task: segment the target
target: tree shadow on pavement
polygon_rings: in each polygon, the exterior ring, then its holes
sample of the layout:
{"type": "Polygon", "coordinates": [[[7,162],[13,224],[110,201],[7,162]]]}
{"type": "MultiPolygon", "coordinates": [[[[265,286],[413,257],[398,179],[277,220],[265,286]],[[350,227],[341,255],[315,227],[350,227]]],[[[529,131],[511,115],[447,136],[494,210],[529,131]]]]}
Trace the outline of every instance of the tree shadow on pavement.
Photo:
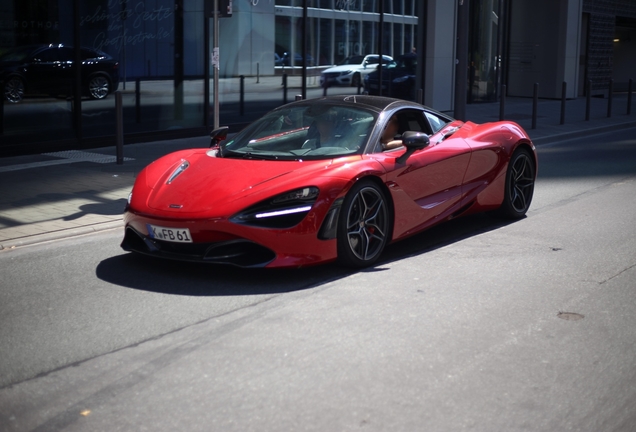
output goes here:
{"type": "Polygon", "coordinates": [[[114,216],[123,214],[127,199],[123,199],[111,200],[101,200],[104,202],[84,204],[80,206],[78,211],[63,218],[63,220],[68,221],[78,219],[86,215],[95,215],[114,216]]]}

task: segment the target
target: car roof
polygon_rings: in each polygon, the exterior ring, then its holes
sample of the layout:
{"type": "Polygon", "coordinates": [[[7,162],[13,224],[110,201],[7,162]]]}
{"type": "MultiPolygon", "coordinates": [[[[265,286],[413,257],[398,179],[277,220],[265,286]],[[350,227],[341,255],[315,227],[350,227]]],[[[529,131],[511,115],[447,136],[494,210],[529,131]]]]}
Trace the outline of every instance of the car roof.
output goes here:
{"type": "MultiPolygon", "coordinates": [[[[418,104],[414,102],[410,101],[382,96],[360,95],[332,95],[314,99],[309,99],[293,102],[290,104],[308,105],[312,104],[329,105],[338,105],[342,106],[346,105],[355,104],[362,108],[371,110],[378,113],[387,110],[402,108],[420,108],[447,118],[452,119],[449,115],[441,113],[429,107],[418,104]]],[[[285,106],[277,108],[280,109],[285,106]]]]}

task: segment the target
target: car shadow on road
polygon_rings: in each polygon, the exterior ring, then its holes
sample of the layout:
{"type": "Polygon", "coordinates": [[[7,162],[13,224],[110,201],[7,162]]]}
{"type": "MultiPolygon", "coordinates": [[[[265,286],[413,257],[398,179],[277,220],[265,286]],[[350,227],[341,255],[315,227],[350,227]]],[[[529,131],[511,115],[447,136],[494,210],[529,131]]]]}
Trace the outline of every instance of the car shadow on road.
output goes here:
{"type": "Polygon", "coordinates": [[[165,294],[188,296],[232,296],[277,294],[312,288],[333,281],[345,278],[358,272],[374,272],[381,271],[390,272],[392,263],[405,259],[414,258],[440,248],[504,226],[511,222],[480,214],[454,220],[445,223],[402,241],[389,245],[378,263],[371,267],[359,270],[343,267],[335,263],[303,268],[285,269],[248,269],[222,265],[173,261],[144,256],[132,253],[124,253],[104,260],[96,267],[96,276],[109,283],[133,289],[165,294]]]}

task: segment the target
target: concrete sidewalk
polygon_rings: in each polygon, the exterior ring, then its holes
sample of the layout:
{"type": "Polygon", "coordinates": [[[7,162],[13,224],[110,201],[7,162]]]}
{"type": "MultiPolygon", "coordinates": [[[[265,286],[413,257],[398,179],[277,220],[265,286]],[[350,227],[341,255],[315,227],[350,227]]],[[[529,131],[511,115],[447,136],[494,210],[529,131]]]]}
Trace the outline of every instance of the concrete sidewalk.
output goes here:
{"type": "MultiPolygon", "coordinates": [[[[142,168],[160,156],[179,149],[209,146],[209,137],[201,137],[127,145],[124,149],[125,160],[123,165],[116,165],[115,148],[101,148],[84,151],[71,151],[4,158],[0,158],[0,250],[7,249],[110,229],[123,228],[122,213],[136,176],[142,168]]],[[[537,146],[551,142],[606,132],[619,128],[636,127],[636,108],[627,116],[627,94],[613,96],[612,117],[608,117],[607,99],[593,99],[590,108],[590,121],[585,121],[586,105],[585,97],[566,102],[565,124],[560,124],[562,102],[553,100],[540,100],[537,107],[536,128],[532,128],[532,99],[507,97],[505,105],[505,118],[519,123],[530,135],[537,146]]],[[[468,119],[477,123],[491,122],[499,119],[499,103],[468,104],[466,111],[468,119]]]]}

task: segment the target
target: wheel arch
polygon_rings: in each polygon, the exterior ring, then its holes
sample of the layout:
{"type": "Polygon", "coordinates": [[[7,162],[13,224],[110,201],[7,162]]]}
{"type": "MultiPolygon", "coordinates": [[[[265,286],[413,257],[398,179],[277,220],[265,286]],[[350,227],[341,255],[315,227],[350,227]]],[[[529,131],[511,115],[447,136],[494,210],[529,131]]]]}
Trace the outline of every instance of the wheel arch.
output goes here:
{"type": "Polygon", "coordinates": [[[523,149],[527,151],[531,156],[534,164],[535,172],[535,177],[538,173],[538,158],[535,146],[532,142],[528,140],[523,139],[518,141],[514,147],[512,152],[510,154],[510,159],[512,156],[518,149],[523,149]]]}
{"type": "Polygon", "coordinates": [[[84,85],[86,89],[85,90],[90,96],[90,85],[91,81],[93,78],[98,76],[103,77],[107,80],[108,84],[108,93],[106,94],[110,94],[113,92],[114,86],[113,80],[111,78],[108,73],[107,73],[103,71],[96,71],[89,74],[84,85]]]}
{"type": "Polygon", "coordinates": [[[390,223],[389,244],[393,239],[394,228],[395,222],[395,208],[393,198],[391,193],[388,187],[382,179],[378,176],[374,174],[368,174],[359,176],[356,181],[352,182],[350,186],[347,190],[347,194],[352,189],[354,185],[360,182],[365,181],[374,183],[381,191],[385,197],[389,207],[390,223]]]}

